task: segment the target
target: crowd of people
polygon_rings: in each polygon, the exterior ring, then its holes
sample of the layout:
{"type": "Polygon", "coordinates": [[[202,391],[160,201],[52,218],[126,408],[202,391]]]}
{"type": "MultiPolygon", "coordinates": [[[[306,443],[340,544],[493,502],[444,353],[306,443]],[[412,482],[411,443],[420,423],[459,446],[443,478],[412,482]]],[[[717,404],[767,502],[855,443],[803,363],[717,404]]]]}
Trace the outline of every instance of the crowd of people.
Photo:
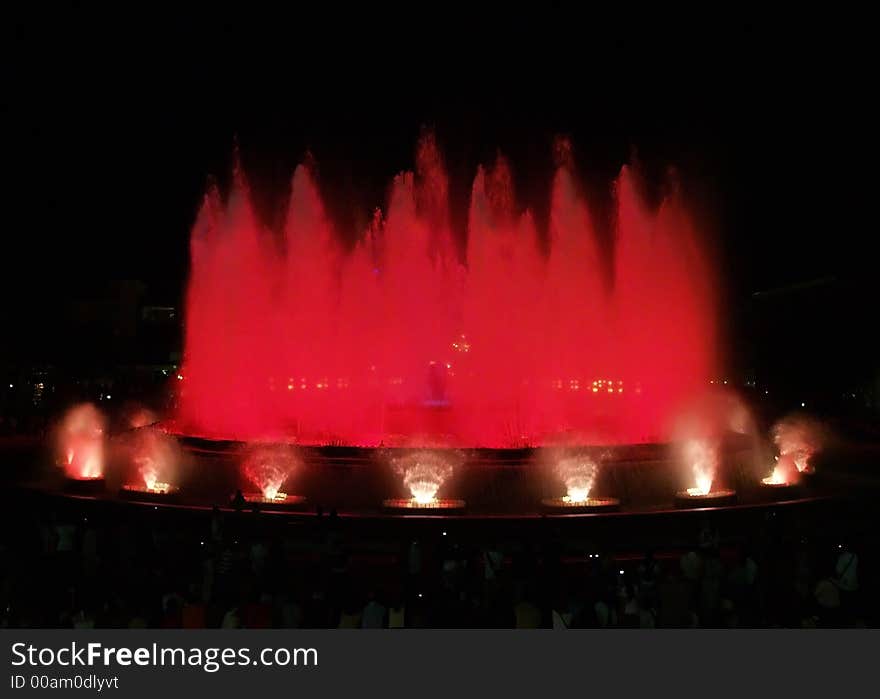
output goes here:
{"type": "Polygon", "coordinates": [[[290,518],[224,510],[183,514],[145,508],[106,511],[57,500],[43,507],[19,504],[5,509],[0,576],[1,624],[12,627],[204,628],[310,628],[453,627],[457,628],[732,627],[829,627],[871,625],[875,617],[865,590],[871,589],[873,570],[859,539],[846,541],[825,536],[821,525],[784,510],[766,512],[758,528],[746,532],[720,531],[712,519],[694,519],[690,539],[652,550],[620,551],[611,540],[591,544],[589,522],[567,531],[536,525],[534,536],[505,538],[502,531],[440,524],[413,533],[400,521],[367,531],[355,521],[330,515],[290,518]]]}

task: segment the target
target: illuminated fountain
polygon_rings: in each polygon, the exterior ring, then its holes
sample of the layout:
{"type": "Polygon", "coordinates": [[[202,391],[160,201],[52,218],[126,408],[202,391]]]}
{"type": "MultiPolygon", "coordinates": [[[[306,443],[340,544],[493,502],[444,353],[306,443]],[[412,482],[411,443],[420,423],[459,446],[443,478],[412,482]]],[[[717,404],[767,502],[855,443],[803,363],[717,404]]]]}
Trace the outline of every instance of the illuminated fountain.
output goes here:
{"type": "Polygon", "coordinates": [[[69,487],[80,490],[101,490],[104,485],[104,459],[105,419],[101,412],[91,404],[80,404],[67,411],[57,428],[56,447],[58,454],[58,464],[63,470],[69,487]]]}
{"type": "Polygon", "coordinates": [[[716,440],[708,439],[692,439],[684,444],[684,456],[686,463],[690,464],[692,471],[694,485],[676,494],[676,504],[683,506],[710,506],[719,505],[734,500],[737,493],[731,489],[714,487],[720,464],[720,446],[716,440]]]}
{"type": "Polygon", "coordinates": [[[802,475],[810,475],[815,472],[815,468],[811,462],[813,456],[823,448],[827,437],[825,428],[817,420],[804,416],[791,416],[778,421],[772,431],[774,442],[779,452],[779,461],[793,465],[796,475],[792,474],[794,480],[802,475]]]}
{"type": "Polygon", "coordinates": [[[796,466],[794,457],[790,455],[775,456],[775,462],[774,467],[770,475],[761,480],[761,487],[778,491],[792,488],[800,483],[801,474],[796,466]]]}
{"type": "Polygon", "coordinates": [[[143,426],[132,430],[123,436],[122,443],[130,464],[135,473],[136,480],[123,486],[120,494],[125,498],[153,501],[165,500],[177,493],[178,489],[174,484],[176,473],[180,463],[181,455],[176,439],[172,436],[155,427],[143,426]]]}
{"type": "Polygon", "coordinates": [[[566,495],[561,497],[541,500],[545,506],[552,509],[579,510],[613,509],[619,506],[619,501],[614,498],[596,497],[590,496],[600,467],[593,458],[586,454],[580,455],[563,456],[556,461],[553,469],[556,476],[562,481],[566,488],[566,495]]]}
{"type": "Polygon", "coordinates": [[[392,509],[431,510],[452,510],[465,508],[464,500],[454,499],[438,498],[437,494],[444,483],[450,479],[456,469],[463,461],[463,455],[453,450],[433,450],[425,449],[410,452],[389,458],[394,471],[402,477],[404,487],[410,492],[411,498],[402,498],[388,499],[383,502],[384,507],[392,509]]]}
{"type": "Polygon", "coordinates": [[[515,190],[511,166],[503,157],[477,170],[470,189],[465,225],[455,226],[451,183],[435,138],[427,132],[418,143],[415,170],[394,177],[386,204],[346,245],[331,222],[347,217],[326,210],[311,163],[300,165],[293,174],[286,217],[278,230],[270,231],[254,210],[252,194],[238,159],[227,191],[210,186],[192,230],[183,365],[174,383],[180,398],[172,429],[182,434],[211,439],[379,447],[413,443],[413,435],[443,437],[454,448],[546,446],[548,435],[590,430],[594,445],[665,441],[668,420],[716,374],[714,273],[676,182],[670,181],[657,208],[644,202],[639,175],[626,165],[614,181],[613,251],[602,244],[567,141],[559,139],[546,217],[533,215],[515,190]]]}
{"type": "Polygon", "coordinates": [[[257,444],[248,446],[244,451],[241,462],[241,471],[247,481],[258,488],[258,492],[244,492],[243,496],[245,503],[283,508],[296,507],[306,502],[305,496],[288,494],[282,489],[300,464],[300,458],[294,447],[284,444],[257,444]]]}
{"type": "Polygon", "coordinates": [[[777,422],[772,431],[773,440],[779,452],[775,459],[773,471],[761,481],[762,487],[777,490],[791,488],[800,484],[804,478],[814,473],[815,469],[811,461],[812,457],[823,448],[826,436],[823,426],[815,420],[804,416],[790,416],[777,422]]]}

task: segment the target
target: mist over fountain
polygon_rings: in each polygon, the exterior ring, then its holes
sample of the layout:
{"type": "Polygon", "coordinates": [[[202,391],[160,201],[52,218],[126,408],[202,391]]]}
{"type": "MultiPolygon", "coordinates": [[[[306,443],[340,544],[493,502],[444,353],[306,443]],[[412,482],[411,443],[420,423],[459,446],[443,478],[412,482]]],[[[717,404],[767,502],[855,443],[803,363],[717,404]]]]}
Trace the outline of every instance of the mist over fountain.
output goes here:
{"type": "Polygon", "coordinates": [[[351,249],[339,243],[310,165],[302,164],[294,172],[284,230],[268,231],[256,216],[246,179],[238,163],[225,199],[214,185],[207,192],[192,231],[184,356],[176,429],[202,436],[244,440],[271,439],[309,444],[394,445],[424,435],[452,446],[512,447],[541,445],[564,434],[579,443],[608,444],[663,440],[675,411],[705,388],[716,367],[716,305],[713,273],[696,227],[675,186],[655,209],[643,202],[631,167],[623,167],[614,184],[615,217],[613,253],[602,252],[592,214],[577,179],[567,144],[562,142],[552,186],[545,241],[534,216],[518,204],[510,167],[503,157],[477,171],[471,190],[465,245],[458,247],[451,223],[449,178],[433,135],[426,134],[417,148],[416,171],[395,176],[386,205],[351,249]]]}

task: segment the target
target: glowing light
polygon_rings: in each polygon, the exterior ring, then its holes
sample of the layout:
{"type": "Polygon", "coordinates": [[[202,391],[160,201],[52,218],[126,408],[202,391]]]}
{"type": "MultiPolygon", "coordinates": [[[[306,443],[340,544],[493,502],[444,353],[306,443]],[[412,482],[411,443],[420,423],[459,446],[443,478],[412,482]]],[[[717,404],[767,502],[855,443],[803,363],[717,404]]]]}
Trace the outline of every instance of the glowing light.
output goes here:
{"type": "Polygon", "coordinates": [[[156,488],[158,481],[156,472],[151,467],[149,470],[145,469],[142,470],[142,474],[145,482],[145,486],[148,490],[152,490],[156,488]]]}
{"type": "Polygon", "coordinates": [[[696,487],[692,487],[687,489],[688,494],[693,496],[700,495],[706,495],[710,493],[713,480],[710,474],[706,473],[698,473],[696,476],[696,487]]]}
{"type": "Polygon", "coordinates": [[[563,500],[568,503],[577,503],[586,502],[589,497],[589,489],[578,489],[574,488],[569,490],[567,495],[563,496],[563,500]]]}
{"type": "Polygon", "coordinates": [[[468,341],[465,335],[462,334],[459,339],[453,342],[452,345],[453,349],[459,352],[466,353],[470,351],[471,345],[468,341]]]}
{"type": "Polygon", "coordinates": [[[788,483],[784,475],[780,469],[776,468],[775,467],[771,475],[762,479],[762,483],[769,485],[782,485],[788,483]]]}
{"type": "Polygon", "coordinates": [[[415,486],[411,486],[411,491],[413,495],[413,500],[417,503],[423,505],[433,503],[436,499],[436,494],[437,488],[428,486],[424,488],[424,484],[420,484],[415,486]]]}
{"type": "Polygon", "coordinates": [[[145,487],[148,492],[159,494],[168,494],[174,489],[170,484],[155,480],[145,480],[145,487]]]}

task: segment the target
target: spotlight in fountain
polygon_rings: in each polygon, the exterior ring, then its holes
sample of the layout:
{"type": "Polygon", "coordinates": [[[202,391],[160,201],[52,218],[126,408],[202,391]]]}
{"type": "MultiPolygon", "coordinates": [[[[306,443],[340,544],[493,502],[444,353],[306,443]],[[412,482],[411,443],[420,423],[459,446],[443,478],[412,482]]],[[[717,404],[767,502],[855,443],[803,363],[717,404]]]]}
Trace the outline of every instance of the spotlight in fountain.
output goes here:
{"type": "Polygon", "coordinates": [[[557,498],[542,499],[542,504],[546,507],[555,510],[572,512],[583,511],[612,510],[618,509],[620,504],[618,499],[609,497],[585,497],[581,499],[575,499],[567,495],[557,498]]]}
{"type": "Polygon", "coordinates": [[[177,487],[170,484],[158,481],[144,484],[127,484],[121,487],[120,495],[124,498],[132,500],[139,500],[152,502],[167,501],[173,500],[178,491],[177,487]]]}
{"type": "Polygon", "coordinates": [[[289,494],[278,491],[268,491],[266,492],[249,492],[243,493],[244,500],[247,504],[252,505],[266,506],[281,509],[286,509],[298,507],[307,502],[305,496],[289,494]]]}
{"type": "Polygon", "coordinates": [[[710,507],[731,504],[736,498],[736,491],[731,489],[719,488],[714,483],[718,471],[719,461],[719,445],[716,441],[695,439],[688,441],[685,445],[685,459],[691,464],[694,480],[694,485],[676,494],[676,505],[680,507],[710,507]]]}
{"type": "Polygon", "coordinates": [[[276,509],[289,509],[298,507],[306,502],[306,498],[301,495],[289,494],[283,490],[284,485],[300,465],[300,457],[292,446],[284,444],[261,444],[247,447],[242,458],[242,474],[247,481],[259,489],[255,492],[242,492],[243,501],[250,505],[263,506],[276,509]]]}
{"type": "Polygon", "coordinates": [[[383,500],[383,506],[390,509],[416,510],[429,511],[434,510],[441,511],[460,510],[466,506],[465,501],[460,499],[438,498],[437,494],[443,483],[451,477],[456,467],[460,466],[463,461],[463,456],[455,450],[444,450],[422,449],[391,457],[390,460],[395,472],[402,476],[404,485],[410,492],[410,498],[396,498],[383,500]]]}
{"type": "Polygon", "coordinates": [[[789,490],[795,488],[801,482],[801,472],[797,465],[796,460],[791,454],[776,457],[774,468],[770,475],[761,480],[761,485],[762,489],[775,492],[789,490]]]}
{"type": "Polygon", "coordinates": [[[466,505],[465,501],[460,499],[440,498],[433,498],[429,500],[420,501],[413,498],[392,498],[383,501],[383,507],[390,509],[401,510],[434,511],[454,511],[464,509],[466,505]]]}
{"type": "Polygon", "coordinates": [[[558,459],[554,467],[554,472],[566,487],[567,493],[563,497],[551,498],[542,500],[543,505],[552,510],[560,510],[569,512],[607,510],[615,509],[619,506],[619,502],[616,498],[590,496],[599,470],[598,464],[591,456],[584,454],[563,457],[558,459]]]}
{"type": "Polygon", "coordinates": [[[62,419],[58,427],[56,447],[59,455],[58,465],[64,470],[66,480],[65,488],[73,492],[92,493],[104,490],[104,453],[105,421],[103,415],[91,404],[81,404],[70,409],[62,419]]]}
{"type": "Polygon", "coordinates": [[[732,504],[736,499],[736,490],[720,488],[706,492],[702,492],[695,488],[690,488],[684,491],[679,491],[676,495],[676,505],[679,507],[714,507],[732,504]]]}

